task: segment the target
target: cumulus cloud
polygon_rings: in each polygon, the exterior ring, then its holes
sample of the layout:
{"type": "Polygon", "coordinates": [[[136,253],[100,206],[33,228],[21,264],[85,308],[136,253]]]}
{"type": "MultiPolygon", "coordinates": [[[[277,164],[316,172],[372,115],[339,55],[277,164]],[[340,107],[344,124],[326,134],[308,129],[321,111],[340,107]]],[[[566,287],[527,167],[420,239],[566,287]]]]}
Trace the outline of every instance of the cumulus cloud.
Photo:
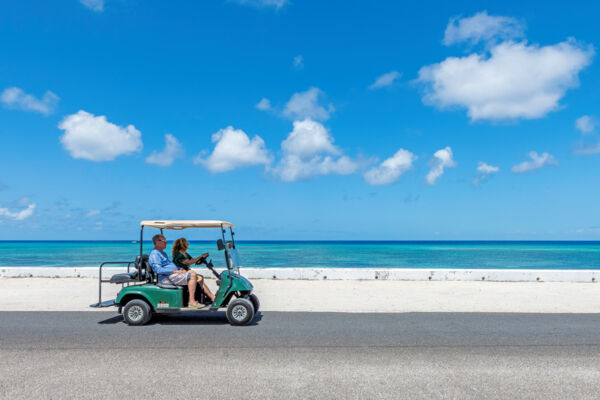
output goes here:
{"type": "Polygon", "coordinates": [[[429,172],[426,176],[426,182],[431,185],[434,185],[438,178],[442,176],[446,168],[451,168],[457,166],[453,159],[453,155],[451,147],[446,147],[443,149],[441,149],[435,152],[432,159],[430,161],[430,166],[431,168],[429,172]]]}
{"type": "Polygon", "coordinates": [[[267,98],[262,98],[255,106],[256,109],[263,111],[267,111],[271,110],[271,104],[269,99],[267,98]]]}
{"type": "Polygon", "coordinates": [[[174,136],[170,134],[165,134],[165,149],[161,152],[153,151],[150,156],[146,157],[146,162],[149,163],[154,164],[165,167],[173,164],[174,160],[183,154],[183,148],[181,144],[174,136]]]}
{"type": "Polygon", "coordinates": [[[294,68],[298,69],[302,69],[304,66],[304,60],[302,55],[296,55],[293,60],[293,64],[294,68]]]}
{"type": "Polygon", "coordinates": [[[0,218],[4,217],[15,220],[23,220],[28,218],[33,215],[33,213],[36,207],[36,203],[30,203],[26,208],[22,210],[17,212],[13,212],[8,209],[4,207],[0,207],[0,218]]]}
{"type": "Polygon", "coordinates": [[[271,163],[272,158],[266,148],[263,139],[256,134],[251,140],[244,131],[230,127],[220,130],[212,135],[212,142],[216,143],[212,154],[206,159],[202,158],[202,153],[196,157],[194,163],[203,165],[209,170],[216,173],[230,171],[240,167],[256,165],[263,165],[267,166],[271,163]]]}
{"type": "Polygon", "coordinates": [[[495,173],[499,172],[500,168],[496,166],[492,166],[487,164],[487,163],[480,161],[478,163],[477,171],[479,174],[472,182],[475,186],[479,185],[481,183],[485,180],[491,175],[495,173]]]}
{"type": "Polygon", "coordinates": [[[380,76],[376,78],[375,82],[368,87],[372,90],[390,86],[394,84],[402,75],[397,71],[391,71],[380,76]]]}
{"type": "Polygon", "coordinates": [[[252,6],[257,8],[272,7],[276,9],[280,9],[286,4],[288,3],[288,0],[234,0],[236,3],[244,5],[252,6]]]}
{"type": "Polygon", "coordinates": [[[575,124],[576,128],[584,134],[590,133],[594,131],[595,127],[598,125],[598,121],[595,118],[588,115],[584,115],[577,119],[576,118],[575,124]]]}
{"type": "Polygon", "coordinates": [[[366,182],[370,185],[387,185],[396,182],[403,174],[411,169],[414,161],[418,158],[414,154],[407,150],[403,149],[399,149],[393,156],[383,161],[381,164],[370,169],[363,175],[366,182]]]}
{"type": "Polygon", "coordinates": [[[529,119],[540,118],[559,108],[559,103],[566,91],[579,85],[578,73],[592,62],[594,48],[571,39],[553,45],[541,46],[523,41],[517,42],[512,39],[522,35],[522,26],[512,18],[487,15],[484,11],[469,18],[452,20],[447,28],[444,43],[450,44],[466,40],[473,42],[486,41],[488,46],[485,51],[460,57],[449,57],[439,63],[425,66],[420,69],[417,81],[424,85],[423,103],[442,109],[453,108],[466,109],[471,121],[482,120],[529,119]]]}
{"type": "Polygon", "coordinates": [[[311,87],[306,91],[293,94],[283,110],[283,115],[286,117],[298,120],[308,118],[315,120],[326,121],[334,110],[334,108],[332,104],[324,105],[319,104],[320,98],[324,97],[324,93],[319,88],[311,87]]]}
{"type": "Polygon", "coordinates": [[[26,93],[21,89],[17,87],[11,87],[5,89],[0,96],[0,100],[4,105],[5,107],[29,111],[33,111],[48,115],[52,113],[58,102],[59,97],[51,91],[47,91],[41,99],[39,99],[32,95],[26,93]]]}
{"type": "Polygon", "coordinates": [[[97,12],[102,12],[104,8],[104,0],[79,0],[81,4],[90,9],[97,12]]]}
{"type": "Polygon", "coordinates": [[[446,28],[443,43],[449,45],[465,41],[469,41],[473,44],[483,41],[489,41],[501,39],[503,40],[521,38],[524,34],[524,25],[513,18],[502,16],[491,16],[487,14],[487,10],[466,18],[452,18],[446,28]]]}
{"type": "Polygon", "coordinates": [[[96,161],[112,161],[118,156],[141,151],[142,147],[141,134],[133,125],[122,127],[107,121],[105,116],[96,116],[80,109],[76,114],[68,115],[58,126],[64,133],[60,140],[64,148],[69,152],[72,157],[96,161]]]}
{"type": "Polygon", "coordinates": [[[308,179],[319,175],[334,174],[346,175],[355,172],[358,167],[357,163],[342,154],[341,150],[333,144],[334,139],[325,127],[320,123],[307,118],[301,121],[294,121],[294,129],[283,142],[281,146],[283,154],[279,164],[271,171],[283,181],[290,182],[303,179],[308,179]]]}
{"type": "Polygon", "coordinates": [[[532,151],[527,154],[531,161],[525,161],[519,164],[515,165],[511,169],[513,173],[522,173],[533,170],[541,168],[545,166],[557,166],[558,163],[553,156],[546,152],[539,154],[535,151],[532,151]]]}
{"type": "Polygon", "coordinates": [[[337,155],[341,152],[333,143],[334,139],[323,125],[315,121],[308,119],[301,121],[294,121],[294,129],[282,143],[281,147],[287,154],[296,154],[302,157],[309,157],[318,153],[327,153],[337,155]]]}
{"type": "Polygon", "coordinates": [[[559,108],[559,102],[569,88],[578,86],[578,73],[590,63],[594,52],[591,47],[585,47],[570,40],[554,45],[541,47],[524,43],[507,42],[496,45],[491,48],[489,55],[473,54],[463,57],[450,57],[440,63],[422,67],[419,72],[418,81],[425,85],[424,103],[440,108],[466,108],[468,116],[474,121],[478,120],[529,119],[540,118],[559,108]]]}

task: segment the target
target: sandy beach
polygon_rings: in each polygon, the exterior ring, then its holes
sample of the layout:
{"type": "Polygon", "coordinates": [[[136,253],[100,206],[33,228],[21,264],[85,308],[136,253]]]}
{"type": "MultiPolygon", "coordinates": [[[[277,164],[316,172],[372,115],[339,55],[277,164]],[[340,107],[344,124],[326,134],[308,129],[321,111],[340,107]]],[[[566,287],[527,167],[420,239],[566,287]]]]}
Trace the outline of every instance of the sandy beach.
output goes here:
{"type": "MultiPolygon", "coordinates": [[[[352,313],[377,312],[502,312],[525,313],[596,313],[600,308],[600,287],[595,283],[560,282],[414,281],[332,280],[289,280],[253,279],[254,291],[261,299],[261,309],[265,311],[347,312],[352,313]]],[[[5,278],[0,278],[0,311],[97,311],[88,305],[98,301],[98,280],[93,278],[5,278]]],[[[104,284],[103,289],[103,300],[114,298],[121,285],[104,284]]],[[[214,290],[217,286],[213,279],[207,279],[209,286],[214,290]]],[[[116,308],[110,307],[102,310],[116,312],[116,308]]]]}

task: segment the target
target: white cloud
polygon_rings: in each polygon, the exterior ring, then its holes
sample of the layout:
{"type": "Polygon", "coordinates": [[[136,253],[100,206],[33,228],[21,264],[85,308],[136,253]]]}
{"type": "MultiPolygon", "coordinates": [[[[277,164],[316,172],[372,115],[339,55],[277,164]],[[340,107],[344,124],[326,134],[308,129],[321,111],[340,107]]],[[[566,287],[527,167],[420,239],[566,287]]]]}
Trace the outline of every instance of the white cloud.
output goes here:
{"type": "Polygon", "coordinates": [[[471,182],[476,186],[478,185],[485,180],[492,174],[499,172],[500,168],[496,166],[492,166],[487,164],[487,163],[480,161],[478,163],[477,172],[480,174],[471,182]]]}
{"type": "Polygon", "coordinates": [[[6,107],[24,110],[27,111],[33,111],[41,113],[45,115],[52,113],[58,102],[59,97],[51,91],[47,91],[44,95],[41,100],[31,95],[26,93],[21,89],[17,87],[11,87],[5,89],[0,96],[0,100],[6,107]]]}
{"type": "Polygon", "coordinates": [[[559,102],[569,88],[578,86],[578,73],[591,62],[594,52],[592,47],[581,45],[572,40],[542,47],[525,43],[506,42],[495,45],[490,49],[489,54],[473,54],[463,57],[450,57],[439,63],[420,68],[418,81],[424,84],[425,92],[423,99],[424,103],[441,109],[452,108],[465,108],[471,120],[498,120],[523,118],[527,119],[540,118],[559,108],[559,102]]]}
{"type": "Polygon", "coordinates": [[[85,215],[87,217],[92,217],[100,214],[100,210],[92,209],[93,210],[89,210],[85,215]]]}
{"type": "Polygon", "coordinates": [[[273,7],[277,9],[281,8],[288,3],[288,0],[233,0],[236,2],[243,5],[247,5],[259,8],[266,7],[273,7]]]}
{"type": "Polygon", "coordinates": [[[303,179],[308,179],[319,175],[334,174],[346,175],[355,172],[358,167],[357,163],[346,156],[333,143],[334,139],[322,124],[308,118],[301,121],[294,121],[294,129],[282,143],[283,156],[279,164],[271,171],[283,181],[290,182],[303,179]]]}
{"type": "Polygon", "coordinates": [[[161,152],[153,151],[150,156],[146,157],[146,162],[149,163],[154,164],[165,167],[173,164],[174,160],[183,154],[183,148],[181,144],[174,136],[170,134],[165,134],[165,149],[161,152]]]}
{"type": "Polygon", "coordinates": [[[437,179],[443,175],[445,168],[451,168],[457,166],[453,158],[453,154],[450,146],[443,149],[441,149],[435,152],[430,162],[431,168],[429,172],[426,176],[426,180],[428,184],[433,185],[437,180],[437,179]]]}
{"type": "Polygon", "coordinates": [[[29,218],[33,213],[37,204],[31,203],[24,209],[20,211],[16,212],[12,212],[7,208],[0,208],[0,217],[6,217],[15,220],[23,220],[29,218]]]}
{"type": "Polygon", "coordinates": [[[334,107],[330,104],[323,106],[319,104],[319,98],[324,96],[324,94],[319,88],[311,87],[307,91],[294,93],[284,108],[283,115],[286,117],[294,119],[299,119],[310,118],[314,120],[320,120],[324,121],[329,119],[330,114],[334,111],[334,107]]]}
{"type": "Polygon", "coordinates": [[[545,166],[554,166],[558,165],[558,163],[553,156],[546,152],[545,152],[540,155],[535,151],[528,152],[528,156],[531,160],[529,161],[525,161],[519,164],[515,165],[511,169],[513,173],[522,173],[533,170],[541,168],[545,166]]]}
{"type": "Polygon", "coordinates": [[[523,37],[524,32],[524,28],[523,24],[513,18],[501,16],[491,16],[487,14],[487,10],[466,18],[452,18],[446,28],[443,43],[446,45],[451,45],[460,42],[469,41],[473,44],[483,41],[488,41],[498,39],[513,39],[523,37]]]}
{"type": "Polygon", "coordinates": [[[489,174],[498,172],[500,168],[496,166],[492,166],[487,164],[487,163],[480,161],[478,164],[477,171],[480,173],[485,174],[489,174]]]}
{"type": "Polygon", "coordinates": [[[102,12],[104,8],[104,0],[79,0],[84,6],[94,11],[98,12],[102,12]]]}
{"type": "Polygon", "coordinates": [[[278,175],[282,181],[290,182],[312,178],[319,175],[337,174],[346,175],[354,173],[358,165],[347,156],[342,156],[336,159],[330,156],[316,155],[307,159],[302,158],[295,154],[287,154],[280,162],[280,163],[274,171],[276,175],[278,175]]]}
{"type": "Polygon", "coordinates": [[[397,79],[401,78],[401,74],[397,71],[392,71],[379,76],[369,87],[369,89],[373,90],[393,85],[397,79]]]}
{"type": "Polygon", "coordinates": [[[414,154],[407,150],[403,149],[399,149],[393,156],[385,160],[378,166],[372,168],[363,175],[366,182],[370,185],[387,185],[396,182],[403,174],[411,169],[414,161],[418,158],[414,154]]]}
{"type": "Polygon", "coordinates": [[[304,60],[302,55],[296,55],[293,60],[293,64],[294,68],[298,69],[302,69],[304,66],[304,60]]]}
{"type": "Polygon", "coordinates": [[[262,98],[255,106],[258,110],[265,111],[271,110],[271,105],[270,100],[266,98],[262,98]]]}
{"type": "Polygon", "coordinates": [[[598,124],[598,122],[595,118],[588,115],[584,115],[575,120],[575,125],[578,130],[585,134],[593,132],[595,128],[598,124]]]}
{"type": "Polygon", "coordinates": [[[574,153],[580,155],[591,155],[600,153],[600,141],[598,141],[594,143],[590,143],[582,141],[578,143],[576,149],[575,147],[574,153]]]}
{"type": "Polygon", "coordinates": [[[220,130],[212,135],[212,142],[216,143],[213,152],[208,158],[204,159],[199,154],[195,160],[195,164],[201,164],[211,171],[216,173],[230,171],[236,168],[255,165],[263,165],[267,166],[271,163],[272,159],[265,147],[263,139],[255,135],[251,140],[246,133],[241,130],[237,130],[230,126],[220,130]]]}
{"type": "Polygon", "coordinates": [[[141,134],[133,125],[122,127],[107,121],[105,116],[96,116],[85,111],[81,110],[74,114],[68,116],[57,126],[66,133],[59,140],[72,157],[96,161],[111,161],[118,156],[141,151],[142,147],[141,134]]]}
{"type": "Polygon", "coordinates": [[[295,154],[301,157],[309,157],[322,152],[336,155],[340,154],[340,150],[333,144],[333,138],[324,126],[318,122],[308,119],[301,121],[293,121],[294,129],[282,143],[281,147],[287,154],[295,154]]]}

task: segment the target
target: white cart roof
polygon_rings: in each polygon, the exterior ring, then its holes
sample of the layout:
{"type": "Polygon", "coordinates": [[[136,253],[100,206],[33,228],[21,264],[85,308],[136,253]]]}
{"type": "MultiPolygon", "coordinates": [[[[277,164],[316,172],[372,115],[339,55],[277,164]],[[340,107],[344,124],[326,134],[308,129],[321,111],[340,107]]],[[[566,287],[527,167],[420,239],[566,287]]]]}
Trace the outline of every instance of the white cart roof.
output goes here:
{"type": "Polygon", "coordinates": [[[166,229],[179,230],[189,228],[220,228],[221,226],[224,228],[232,228],[235,226],[231,223],[226,221],[212,220],[155,220],[153,221],[142,221],[140,226],[148,227],[152,227],[162,229],[166,229]]]}

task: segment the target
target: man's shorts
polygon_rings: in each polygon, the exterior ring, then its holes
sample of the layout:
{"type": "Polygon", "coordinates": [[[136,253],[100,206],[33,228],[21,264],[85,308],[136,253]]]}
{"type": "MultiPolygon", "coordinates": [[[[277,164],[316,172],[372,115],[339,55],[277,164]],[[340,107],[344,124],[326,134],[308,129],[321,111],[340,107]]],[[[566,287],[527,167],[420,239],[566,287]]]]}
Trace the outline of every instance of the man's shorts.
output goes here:
{"type": "Polygon", "coordinates": [[[190,275],[189,271],[188,273],[176,273],[172,274],[164,279],[165,283],[169,283],[173,285],[180,286],[186,286],[189,281],[191,273],[190,275]]]}

